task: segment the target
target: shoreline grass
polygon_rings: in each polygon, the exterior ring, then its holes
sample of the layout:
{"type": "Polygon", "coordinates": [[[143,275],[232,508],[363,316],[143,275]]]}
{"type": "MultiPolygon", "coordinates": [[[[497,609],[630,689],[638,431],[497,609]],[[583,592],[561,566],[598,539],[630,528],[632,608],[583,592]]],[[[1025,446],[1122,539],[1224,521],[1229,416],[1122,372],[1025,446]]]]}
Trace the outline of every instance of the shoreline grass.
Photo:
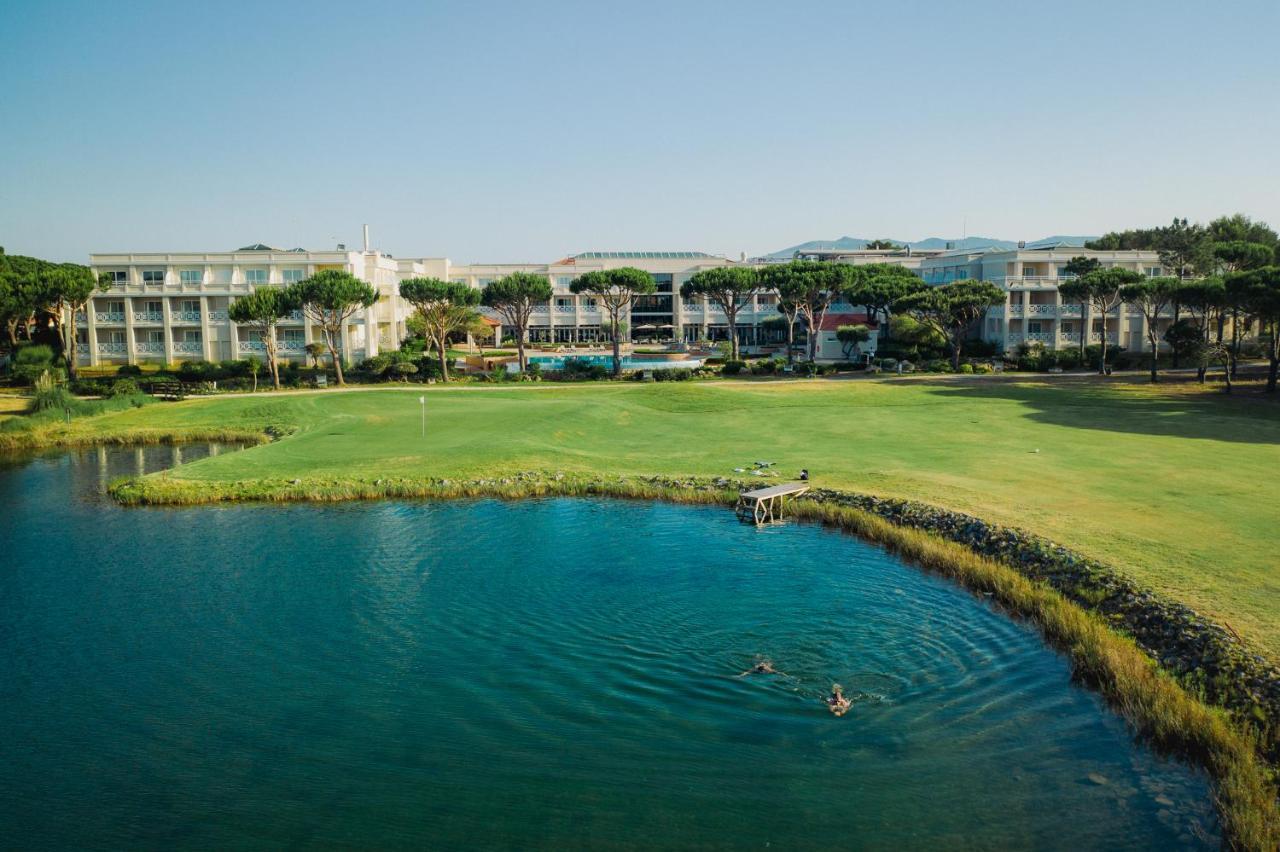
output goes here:
{"type": "MultiPolygon", "coordinates": [[[[1075,678],[1101,693],[1111,708],[1125,719],[1140,738],[1165,752],[1179,755],[1209,774],[1224,835],[1233,848],[1262,850],[1280,848],[1280,813],[1275,768],[1264,762],[1255,733],[1185,690],[1130,638],[1114,630],[1100,615],[1087,611],[1044,583],[1031,580],[1014,569],[930,533],[903,527],[857,508],[799,500],[788,505],[794,519],[831,526],[883,547],[914,565],[947,578],[975,594],[989,595],[1008,615],[1034,623],[1047,643],[1068,657],[1075,678]]],[[[330,502],[351,500],[492,498],[508,500],[547,497],[602,497],[732,507],[738,495],[737,484],[704,483],[692,488],[621,477],[606,479],[568,475],[521,474],[471,481],[398,479],[194,482],[160,474],[114,481],[108,492],[124,505],[194,505],[221,502],[330,502]]]]}

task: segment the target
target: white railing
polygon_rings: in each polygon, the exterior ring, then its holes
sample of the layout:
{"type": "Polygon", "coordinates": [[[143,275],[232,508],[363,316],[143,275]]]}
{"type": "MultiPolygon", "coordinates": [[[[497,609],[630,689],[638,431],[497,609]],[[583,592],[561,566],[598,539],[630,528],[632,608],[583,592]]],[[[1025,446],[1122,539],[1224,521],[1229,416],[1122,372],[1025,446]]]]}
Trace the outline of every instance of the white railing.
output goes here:
{"type": "Polygon", "coordinates": [[[125,321],[125,314],[122,312],[95,312],[95,322],[107,324],[123,324],[125,321]]]}
{"type": "Polygon", "coordinates": [[[87,325],[87,315],[83,312],[77,312],[75,316],[75,321],[77,325],[87,325]]]}
{"type": "Polygon", "coordinates": [[[701,313],[703,310],[703,305],[696,303],[690,303],[688,304],[683,304],[682,307],[683,312],[688,313],[701,313]]]}
{"type": "Polygon", "coordinates": [[[159,323],[163,322],[163,312],[147,311],[134,311],[134,321],[144,323],[159,323]]]}
{"type": "Polygon", "coordinates": [[[228,311],[223,309],[216,309],[208,311],[208,317],[211,322],[226,322],[228,319],[228,311]]]}
{"type": "Polygon", "coordinates": [[[1008,333],[1005,337],[1006,345],[1011,344],[1016,344],[1022,341],[1022,335],[1019,333],[1008,333]]]}
{"type": "Polygon", "coordinates": [[[135,343],[135,351],[140,354],[165,354],[165,345],[163,341],[141,341],[135,343]]]}
{"type": "Polygon", "coordinates": [[[1077,332],[1059,332],[1059,340],[1065,342],[1078,344],[1080,340],[1080,334],[1077,332]]]}
{"type": "Polygon", "coordinates": [[[282,319],[287,322],[303,322],[303,314],[301,310],[294,310],[296,311],[291,311],[282,319]]]}
{"type": "Polygon", "coordinates": [[[549,312],[549,306],[545,305],[533,305],[531,311],[533,313],[542,313],[544,314],[549,312]]]}
{"type": "Polygon", "coordinates": [[[174,353],[203,355],[203,343],[200,341],[174,341],[173,349],[174,353]]]}
{"type": "Polygon", "coordinates": [[[1023,305],[1019,303],[1017,304],[1011,304],[1006,307],[1006,313],[1011,316],[1015,315],[1020,316],[1023,314],[1023,305]]]}
{"type": "Polygon", "coordinates": [[[195,311],[176,311],[172,313],[172,322],[197,323],[201,321],[201,312],[197,310],[195,311]]]}
{"type": "Polygon", "coordinates": [[[126,346],[124,342],[99,342],[97,345],[97,350],[99,354],[124,354],[126,350],[126,346]]]}
{"type": "Polygon", "coordinates": [[[570,314],[575,312],[575,307],[572,305],[555,305],[557,313],[570,313],[570,314]]]}
{"type": "Polygon", "coordinates": [[[259,340],[252,340],[248,341],[242,340],[238,342],[238,351],[243,352],[265,352],[265,344],[259,340]]]}
{"type": "Polygon", "coordinates": [[[1064,304],[1059,307],[1059,316],[1076,317],[1081,316],[1081,306],[1078,304],[1064,304]]]}
{"type": "Polygon", "coordinates": [[[1043,332],[1029,332],[1025,334],[1025,340],[1036,342],[1051,342],[1054,338],[1053,333],[1043,332]]]}
{"type": "Polygon", "coordinates": [[[280,341],[278,344],[278,350],[283,353],[288,353],[293,354],[305,352],[305,343],[301,341],[280,341]]]}
{"type": "Polygon", "coordinates": [[[1027,306],[1030,314],[1051,316],[1057,314],[1057,305],[1053,304],[1040,304],[1034,303],[1027,306]]]}

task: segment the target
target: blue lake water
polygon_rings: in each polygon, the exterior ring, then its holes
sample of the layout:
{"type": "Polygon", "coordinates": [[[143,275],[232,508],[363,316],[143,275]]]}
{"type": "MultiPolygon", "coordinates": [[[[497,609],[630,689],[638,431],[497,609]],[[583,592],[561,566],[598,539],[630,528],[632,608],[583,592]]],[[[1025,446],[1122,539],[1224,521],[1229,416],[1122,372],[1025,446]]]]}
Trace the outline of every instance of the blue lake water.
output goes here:
{"type": "Polygon", "coordinates": [[[1067,664],[1028,629],[947,583],[906,566],[871,545],[818,527],[787,525],[758,530],[739,524],[728,510],[592,500],[119,509],[99,494],[109,478],[178,461],[172,448],[76,452],[0,468],[5,549],[0,574],[0,845],[15,848],[235,848],[268,846],[502,849],[752,847],[1151,849],[1217,846],[1206,781],[1182,765],[1153,755],[1090,693],[1071,685],[1067,664]],[[846,717],[833,717],[821,701],[834,681],[858,699],[846,717]],[[761,654],[786,674],[737,677],[761,654]]]}

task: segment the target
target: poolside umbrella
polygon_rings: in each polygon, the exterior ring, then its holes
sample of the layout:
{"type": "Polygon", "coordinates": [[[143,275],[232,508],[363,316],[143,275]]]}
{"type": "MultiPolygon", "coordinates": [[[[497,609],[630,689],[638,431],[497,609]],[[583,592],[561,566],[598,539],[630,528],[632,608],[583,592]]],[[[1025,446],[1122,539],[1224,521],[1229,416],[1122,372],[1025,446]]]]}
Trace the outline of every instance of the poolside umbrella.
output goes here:
{"type": "Polygon", "coordinates": [[[640,331],[655,330],[656,326],[649,324],[643,324],[635,327],[635,331],[640,331]]]}
{"type": "Polygon", "coordinates": [[[674,325],[670,324],[663,324],[659,326],[658,327],[658,328],[663,329],[670,329],[674,328],[674,325]]]}

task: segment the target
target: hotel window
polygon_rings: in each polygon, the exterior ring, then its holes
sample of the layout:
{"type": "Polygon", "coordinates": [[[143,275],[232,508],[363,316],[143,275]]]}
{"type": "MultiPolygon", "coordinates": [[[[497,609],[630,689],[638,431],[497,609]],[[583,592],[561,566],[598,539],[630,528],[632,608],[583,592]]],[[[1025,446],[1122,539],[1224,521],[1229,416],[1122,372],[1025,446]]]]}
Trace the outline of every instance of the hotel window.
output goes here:
{"type": "Polygon", "coordinates": [[[571,285],[573,278],[572,276],[557,276],[555,280],[556,286],[567,289],[571,285]]]}
{"type": "Polygon", "coordinates": [[[163,312],[163,305],[162,301],[156,300],[144,302],[144,306],[143,310],[147,313],[156,313],[158,314],[163,312]]]}
{"type": "Polygon", "coordinates": [[[282,329],[280,332],[280,342],[286,345],[292,346],[300,348],[305,344],[304,333],[301,329],[282,329]]]}
{"type": "Polygon", "coordinates": [[[144,284],[164,285],[165,274],[163,270],[144,270],[142,274],[144,284]]]}
{"type": "Polygon", "coordinates": [[[198,285],[202,283],[203,277],[203,270],[195,269],[185,269],[179,271],[179,280],[181,284],[188,285],[198,285]]]}
{"type": "Polygon", "coordinates": [[[121,331],[113,331],[108,334],[108,342],[114,345],[118,345],[123,346],[125,343],[125,332],[121,331]]]}
{"type": "Polygon", "coordinates": [[[1160,277],[1162,269],[1158,266],[1153,266],[1151,267],[1146,267],[1146,275],[1149,277],[1160,277]]]}
{"type": "Polygon", "coordinates": [[[199,330],[186,330],[182,332],[182,342],[190,344],[198,344],[202,342],[202,332],[199,330]]]}
{"type": "Polygon", "coordinates": [[[282,279],[285,284],[297,283],[305,279],[305,269],[295,269],[287,268],[282,271],[282,279]]]}
{"type": "Polygon", "coordinates": [[[594,297],[586,297],[582,299],[582,306],[585,308],[594,309],[598,307],[598,300],[594,297]]]}
{"type": "Polygon", "coordinates": [[[128,273],[124,270],[112,270],[107,273],[112,286],[118,286],[126,284],[128,279],[128,273]]]}
{"type": "Polygon", "coordinates": [[[1070,322],[1061,322],[1061,332],[1066,335],[1070,335],[1074,333],[1074,323],[1070,322]]]}
{"type": "Polygon", "coordinates": [[[253,285],[265,285],[267,282],[267,269],[246,269],[244,273],[246,283],[253,285]]]}
{"type": "Polygon", "coordinates": [[[1042,324],[1038,321],[1028,321],[1028,332],[1032,334],[1039,334],[1042,330],[1042,324]]]}
{"type": "Polygon", "coordinates": [[[88,342],[88,328],[81,328],[76,330],[76,340],[78,345],[87,346],[88,342]]]}
{"type": "Polygon", "coordinates": [[[556,300],[556,307],[573,307],[574,302],[571,298],[559,297],[556,300]]]}
{"type": "Polygon", "coordinates": [[[196,299],[185,299],[180,301],[180,310],[189,313],[200,313],[200,300],[196,299]]]}
{"type": "Polygon", "coordinates": [[[968,270],[964,269],[958,269],[956,272],[956,280],[967,280],[969,276],[968,270]]]}
{"type": "Polygon", "coordinates": [[[165,341],[165,336],[163,331],[149,331],[145,333],[145,338],[144,342],[154,344],[158,344],[163,345],[165,341]]]}

